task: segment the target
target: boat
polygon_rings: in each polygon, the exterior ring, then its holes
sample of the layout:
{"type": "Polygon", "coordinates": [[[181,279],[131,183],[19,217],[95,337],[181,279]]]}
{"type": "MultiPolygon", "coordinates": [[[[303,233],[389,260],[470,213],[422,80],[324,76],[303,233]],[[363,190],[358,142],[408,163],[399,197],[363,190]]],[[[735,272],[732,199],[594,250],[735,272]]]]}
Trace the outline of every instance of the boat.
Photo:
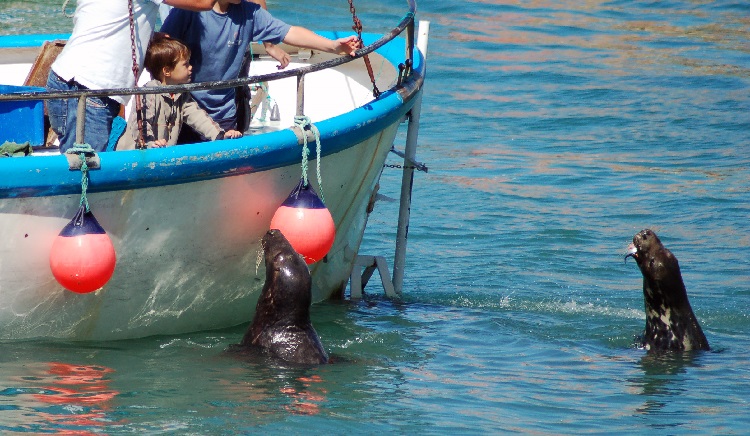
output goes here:
{"type": "MultiPolygon", "coordinates": [[[[418,114],[426,69],[427,22],[415,23],[416,4],[409,0],[407,15],[386,35],[361,34],[365,45],[354,58],[307,51],[294,52],[291,65],[281,72],[257,45],[248,76],[218,86],[264,86],[278,110],[278,120],[256,113],[250,125],[256,132],[237,139],[132,151],[106,151],[87,156],[88,184],[85,193],[89,206],[115,247],[116,265],[111,279],[100,289],[86,294],[68,291],[56,281],[50,267],[50,247],[79,208],[82,198],[82,161],[75,167],[76,155],[62,155],[54,148],[34,144],[31,156],[0,158],[0,293],[0,340],[58,339],[76,341],[116,340],[226,328],[250,322],[266,273],[259,263],[260,241],[275,211],[300,181],[302,145],[308,138],[310,183],[322,195],[335,223],[335,242],[325,258],[311,265],[314,303],[343,295],[356,261],[385,160],[392,148],[400,125],[418,114]],[[374,70],[379,96],[373,96],[373,87],[362,57],[367,55],[374,70]],[[294,127],[294,119],[300,112],[310,120],[306,130],[294,127]],[[319,132],[320,156],[316,155],[313,127],[319,132]],[[321,187],[313,170],[319,164],[321,187]]],[[[9,117],[18,106],[51,98],[54,94],[22,85],[45,42],[66,39],[67,35],[0,36],[0,88],[19,87],[21,91],[0,95],[0,125],[18,122],[9,117]]],[[[145,93],[143,88],[100,91],[109,95],[145,93]]],[[[191,83],[183,89],[205,89],[217,83],[191,83]]],[[[39,119],[21,121],[22,130],[37,123],[39,119]]],[[[336,32],[317,32],[333,39],[336,32]]]]}

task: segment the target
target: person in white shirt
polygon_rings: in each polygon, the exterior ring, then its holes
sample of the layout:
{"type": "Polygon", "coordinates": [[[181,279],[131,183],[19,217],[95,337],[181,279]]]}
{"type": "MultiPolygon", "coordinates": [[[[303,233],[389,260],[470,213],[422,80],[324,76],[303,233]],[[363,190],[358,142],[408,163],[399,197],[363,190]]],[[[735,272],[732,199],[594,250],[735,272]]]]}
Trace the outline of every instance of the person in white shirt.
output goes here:
{"type": "MultiPolygon", "coordinates": [[[[197,11],[210,10],[217,0],[82,0],[78,0],[74,20],[74,29],[63,50],[52,65],[47,84],[49,91],[60,91],[90,89],[123,88],[133,87],[135,83],[132,55],[129,6],[132,1],[137,64],[139,73],[143,66],[144,55],[154,31],[154,26],[159,16],[159,7],[163,4],[182,9],[197,11]]],[[[114,96],[110,97],[87,97],[83,142],[97,151],[104,151],[108,143],[113,118],[119,114],[121,104],[126,104],[130,96],[114,96]]],[[[47,108],[51,126],[58,136],[62,154],[76,142],[77,99],[48,100],[47,108]]]]}

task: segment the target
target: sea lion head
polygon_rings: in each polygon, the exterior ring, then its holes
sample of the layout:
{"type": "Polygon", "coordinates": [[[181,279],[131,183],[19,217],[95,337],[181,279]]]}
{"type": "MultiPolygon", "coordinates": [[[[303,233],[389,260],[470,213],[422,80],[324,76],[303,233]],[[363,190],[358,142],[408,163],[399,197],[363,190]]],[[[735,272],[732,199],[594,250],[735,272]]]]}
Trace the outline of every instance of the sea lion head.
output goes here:
{"type": "Polygon", "coordinates": [[[644,276],[658,280],[665,277],[670,268],[675,268],[679,274],[679,266],[676,258],[662,243],[656,234],[650,229],[644,229],[634,236],[632,242],[628,247],[628,252],[624,258],[632,257],[634,258],[644,276]]]}
{"type": "Polygon", "coordinates": [[[267,317],[265,321],[269,325],[274,322],[270,318],[275,317],[300,320],[302,322],[309,322],[309,310],[312,298],[311,291],[311,276],[304,258],[296,252],[280,230],[272,229],[266,233],[262,239],[266,269],[266,283],[257,307],[267,317]]]}

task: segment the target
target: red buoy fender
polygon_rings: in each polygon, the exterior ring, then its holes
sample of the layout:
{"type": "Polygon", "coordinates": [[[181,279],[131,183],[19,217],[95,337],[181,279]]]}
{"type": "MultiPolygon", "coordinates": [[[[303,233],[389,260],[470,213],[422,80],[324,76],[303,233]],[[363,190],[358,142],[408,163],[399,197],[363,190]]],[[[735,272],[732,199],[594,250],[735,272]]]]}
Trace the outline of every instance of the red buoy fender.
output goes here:
{"type": "Polygon", "coordinates": [[[77,293],[88,293],[101,288],[107,283],[113,274],[116,262],[115,250],[111,240],[92,213],[82,205],[75,216],[62,230],[53,243],[50,253],[50,266],[54,277],[64,288],[77,293]]]}
{"type": "Polygon", "coordinates": [[[320,260],[330,251],[335,239],[335,225],[331,214],[313,188],[307,183],[302,178],[297,186],[277,210],[272,218],[270,228],[280,230],[295,250],[302,255],[308,265],[320,260]]]}

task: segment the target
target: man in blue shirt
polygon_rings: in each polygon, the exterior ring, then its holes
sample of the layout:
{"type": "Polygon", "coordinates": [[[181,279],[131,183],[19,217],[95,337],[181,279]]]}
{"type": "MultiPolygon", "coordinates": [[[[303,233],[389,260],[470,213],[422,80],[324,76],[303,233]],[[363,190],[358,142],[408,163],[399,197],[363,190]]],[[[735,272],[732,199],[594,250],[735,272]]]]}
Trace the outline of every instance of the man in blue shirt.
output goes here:
{"type": "MultiPolygon", "coordinates": [[[[192,52],[193,82],[231,80],[239,77],[244,55],[250,43],[259,40],[276,44],[282,42],[299,47],[319,50],[330,53],[354,55],[360,45],[356,36],[330,40],[302,27],[289,25],[273,17],[256,3],[243,0],[218,0],[211,11],[193,12],[175,9],[169,14],[160,31],[185,42],[192,52]]],[[[235,102],[235,88],[193,91],[194,100],[225,130],[234,130],[237,126],[237,110],[235,102]]]]}

